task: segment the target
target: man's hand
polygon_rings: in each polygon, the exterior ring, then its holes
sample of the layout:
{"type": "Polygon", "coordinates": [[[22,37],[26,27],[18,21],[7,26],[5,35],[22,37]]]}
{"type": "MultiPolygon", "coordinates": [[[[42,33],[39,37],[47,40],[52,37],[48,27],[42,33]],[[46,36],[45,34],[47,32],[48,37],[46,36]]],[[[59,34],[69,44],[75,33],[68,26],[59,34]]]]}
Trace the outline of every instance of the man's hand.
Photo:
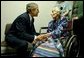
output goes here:
{"type": "Polygon", "coordinates": [[[44,34],[40,34],[42,35],[37,36],[35,40],[33,42],[34,45],[37,41],[47,41],[47,36],[44,34]]]}
{"type": "Polygon", "coordinates": [[[44,34],[40,34],[42,35],[37,36],[36,40],[39,41],[46,40],[47,38],[48,37],[44,34]]]}
{"type": "Polygon", "coordinates": [[[47,41],[47,40],[50,35],[50,33],[46,33],[48,34],[42,34],[38,36],[37,37],[33,42],[34,43],[36,43],[38,41],[44,41],[42,42],[46,41],[47,41]]]}

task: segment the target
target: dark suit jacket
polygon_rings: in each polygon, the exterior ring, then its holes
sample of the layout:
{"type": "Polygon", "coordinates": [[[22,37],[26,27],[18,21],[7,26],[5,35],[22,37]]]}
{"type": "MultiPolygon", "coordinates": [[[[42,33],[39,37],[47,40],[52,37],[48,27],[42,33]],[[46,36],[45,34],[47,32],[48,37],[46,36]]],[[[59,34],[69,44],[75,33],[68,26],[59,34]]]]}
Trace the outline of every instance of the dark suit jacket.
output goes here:
{"type": "Polygon", "coordinates": [[[19,38],[19,39],[23,39],[28,41],[31,42],[34,40],[34,35],[36,35],[37,34],[35,30],[34,25],[33,23],[34,23],[34,18],[32,18],[33,20],[33,22],[31,22],[30,23],[30,18],[28,13],[26,12],[22,14],[16,18],[11,27],[7,34],[7,35],[10,34],[11,34],[19,38]]]}

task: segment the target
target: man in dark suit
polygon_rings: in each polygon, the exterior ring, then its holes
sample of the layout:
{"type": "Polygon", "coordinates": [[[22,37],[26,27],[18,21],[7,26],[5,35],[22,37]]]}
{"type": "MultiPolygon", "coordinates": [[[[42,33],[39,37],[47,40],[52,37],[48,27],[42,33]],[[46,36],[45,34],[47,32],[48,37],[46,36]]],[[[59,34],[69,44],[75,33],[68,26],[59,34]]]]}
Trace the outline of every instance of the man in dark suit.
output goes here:
{"type": "Polygon", "coordinates": [[[38,6],[36,3],[30,3],[26,5],[26,12],[20,15],[16,18],[12,24],[12,25],[10,29],[6,35],[5,39],[9,46],[14,47],[12,48],[17,48],[17,51],[18,55],[23,56],[25,56],[29,53],[27,51],[28,47],[28,43],[32,43],[36,38],[36,40],[40,40],[43,38],[39,38],[42,36],[36,36],[40,34],[36,33],[34,26],[34,18],[32,17],[38,16],[39,11],[38,6]]]}

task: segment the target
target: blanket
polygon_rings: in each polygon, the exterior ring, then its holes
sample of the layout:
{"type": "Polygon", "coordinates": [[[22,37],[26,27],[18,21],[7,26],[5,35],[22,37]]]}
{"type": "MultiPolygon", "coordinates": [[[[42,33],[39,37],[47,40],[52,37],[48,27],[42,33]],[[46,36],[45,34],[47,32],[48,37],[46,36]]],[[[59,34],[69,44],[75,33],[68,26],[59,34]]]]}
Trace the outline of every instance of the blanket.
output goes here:
{"type": "Polygon", "coordinates": [[[31,57],[64,57],[64,53],[63,48],[61,44],[59,39],[57,38],[58,39],[54,39],[50,37],[51,38],[47,38],[49,39],[45,42],[40,44],[33,52],[33,56],[31,57]]]}

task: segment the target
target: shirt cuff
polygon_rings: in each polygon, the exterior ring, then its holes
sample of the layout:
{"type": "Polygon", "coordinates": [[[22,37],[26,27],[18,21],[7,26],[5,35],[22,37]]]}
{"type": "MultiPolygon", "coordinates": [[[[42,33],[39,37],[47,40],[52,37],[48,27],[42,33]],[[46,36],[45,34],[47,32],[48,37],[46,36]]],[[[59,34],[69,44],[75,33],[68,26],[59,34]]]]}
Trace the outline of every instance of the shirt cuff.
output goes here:
{"type": "Polygon", "coordinates": [[[35,34],[33,42],[31,43],[35,44],[36,42],[36,40],[35,40],[37,37],[35,34]]]}
{"type": "Polygon", "coordinates": [[[34,38],[34,40],[38,37],[35,35],[34,38]]]}

